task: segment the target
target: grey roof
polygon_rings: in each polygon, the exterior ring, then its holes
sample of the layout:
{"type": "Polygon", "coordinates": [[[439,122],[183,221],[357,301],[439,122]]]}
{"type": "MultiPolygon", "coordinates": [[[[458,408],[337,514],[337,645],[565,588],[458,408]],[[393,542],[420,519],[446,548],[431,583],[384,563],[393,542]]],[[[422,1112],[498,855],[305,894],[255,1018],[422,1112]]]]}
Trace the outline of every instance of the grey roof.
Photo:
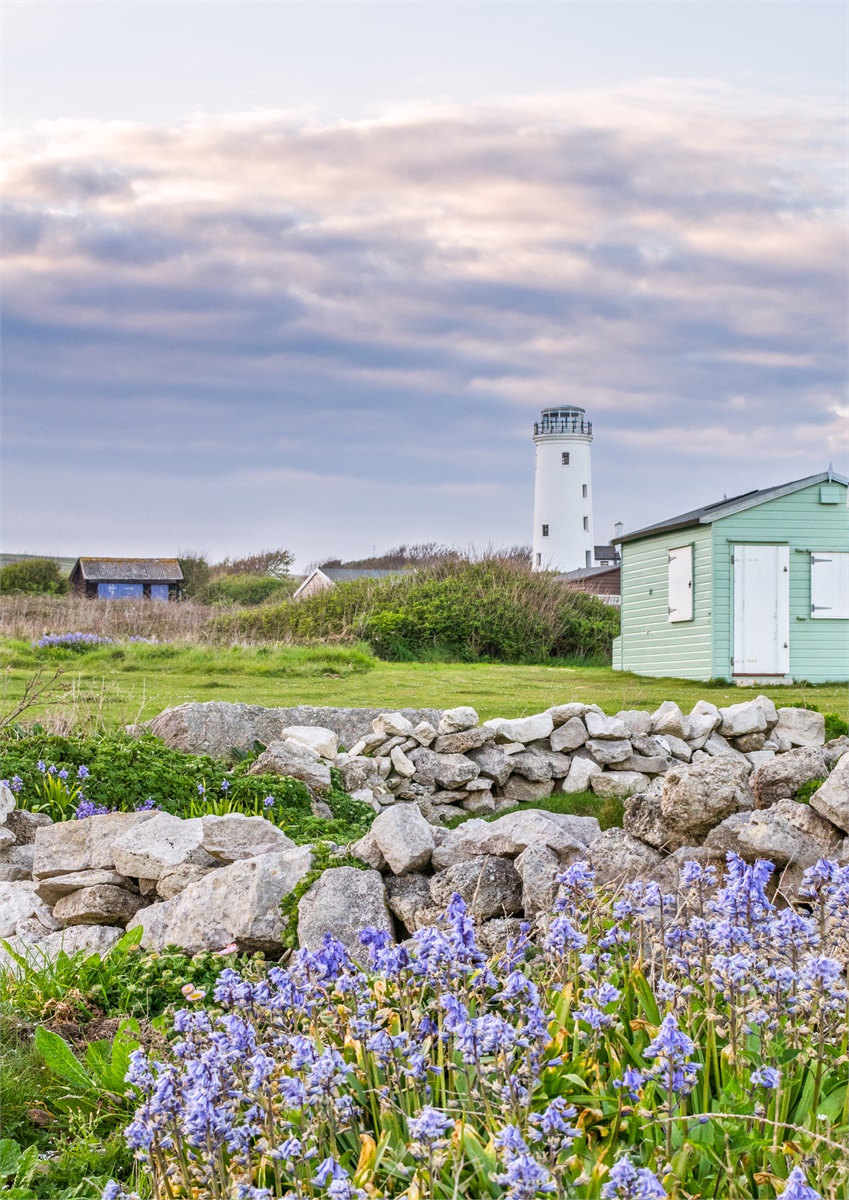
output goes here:
{"type": "Polygon", "coordinates": [[[85,581],[180,582],[183,576],[177,559],[167,558],[100,558],[82,557],[77,560],[72,572],[72,576],[78,573],[85,581]]]}
{"type": "Polygon", "coordinates": [[[817,484],[833,482],[849,487],[849,480],[830,471],[824,472],[770,488],[755,490],[703,506],[680,515],[627,534],[614,540],[619,545],[657,534],[702,524],[708,524],[728,516],[817,484]]]}
{"type": "Polygon", "coordinates": [[[557,579],[565,581],[575,581],[590,578],[601,575],[610,575],[620,569],[618,562],[614,565],[599,566],[588,568],[582,568],[558,574],[557,579]]]}
{"type": "Polygon", "coordinates": [[[319,568],[320,572],[333,582],[350,581],[365,578],[380,578],[405,573],[404,569],[339,568],[319,568]]]}
{"type": "Polygon", "coordinates": [[[605,560],[612,559],[618,561],[619,557],[619,553],[613,545],[596,545],[594,548],[594,557],[598,560],[605,560]]]}

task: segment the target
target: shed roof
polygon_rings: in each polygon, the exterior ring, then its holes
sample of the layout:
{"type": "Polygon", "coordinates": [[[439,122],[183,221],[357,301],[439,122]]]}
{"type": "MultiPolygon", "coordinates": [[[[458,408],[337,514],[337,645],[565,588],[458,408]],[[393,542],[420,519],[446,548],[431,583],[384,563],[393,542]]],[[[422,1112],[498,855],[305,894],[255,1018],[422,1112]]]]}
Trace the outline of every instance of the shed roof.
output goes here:
{"type": "Polygon", "coordinates": [[[835,482],[849,487],[849,479],[828,471],[766,489],[758,489],[716,502],[630,533],[614,539],[615,543],[622,544],[659,534],[702,524],[709,524],[725,517],[748,509],[819,483],[835,482]]]}
{"type": "Polygon", "coordinates": [[[178,582],[182,580],[183,576],[177,559],[167,558],[103,558],[81,557],[77,561],[71,573],[73,577],[78,574],[86,581],[178,582]]]}

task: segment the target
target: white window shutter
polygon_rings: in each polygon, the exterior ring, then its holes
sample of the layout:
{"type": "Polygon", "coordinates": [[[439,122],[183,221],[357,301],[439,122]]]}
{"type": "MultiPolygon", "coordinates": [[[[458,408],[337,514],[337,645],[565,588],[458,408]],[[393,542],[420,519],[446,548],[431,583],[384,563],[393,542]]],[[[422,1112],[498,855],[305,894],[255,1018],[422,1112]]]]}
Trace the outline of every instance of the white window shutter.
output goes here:
{"type": "Polygon", "coordinates": [[[824,552],[811,553],[811,617],[815,619],[849,619],[849,552],[824,552]]]}
{"type": "Polygon", "coordinates": [[[668,551],[668,622],[689,621],[693,619],[693,547],[689,545],[668,551]]]}

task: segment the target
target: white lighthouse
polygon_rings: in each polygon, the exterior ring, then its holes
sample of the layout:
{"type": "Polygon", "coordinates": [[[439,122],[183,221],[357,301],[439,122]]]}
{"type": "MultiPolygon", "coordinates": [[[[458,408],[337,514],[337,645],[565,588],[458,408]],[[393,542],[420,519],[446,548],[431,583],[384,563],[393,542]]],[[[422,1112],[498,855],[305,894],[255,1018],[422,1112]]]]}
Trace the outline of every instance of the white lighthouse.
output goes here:
{"type": "Polygon", "coordinates": [[[559,406],[543,409],[540,421],[534,423],[534,440],[536,448],[533,550],[533,567],[538,570],[554,570],[564,572],[593,566],[594,556],[591,473],[592,423],[586,420],[584,409],[573,406],[559,406]]]}

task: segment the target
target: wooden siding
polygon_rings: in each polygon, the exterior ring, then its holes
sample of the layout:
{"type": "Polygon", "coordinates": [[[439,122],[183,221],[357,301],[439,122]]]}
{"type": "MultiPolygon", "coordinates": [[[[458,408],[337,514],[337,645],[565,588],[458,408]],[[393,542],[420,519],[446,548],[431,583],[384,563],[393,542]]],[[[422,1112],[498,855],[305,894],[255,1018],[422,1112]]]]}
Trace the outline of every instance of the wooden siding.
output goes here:
{"type": "Polygon", "coordinates": [[[692,528],[664,533],[635,543],[625,543],[622,547],[622,632],[614,643],[613,664],[615,668],[650,676],[669,676],[693,679],[709,679],[712,673],[711,632],[712,610],[711,568],[712,546],[710,526],[697,526],[692,528]],[[693,544],[693,594],[694,616],[692,621],[669,623],[668,618],[668,550],[693,544]]]}
{"type": "Polygon", "coordinates": [[[732,548],[735,543],[776,543],[789,545],[790,629],[790,674],[794,680],[817,682],[849,680],[849,620],[811,619],[810,551],[849,551],[849,514],[845,504],[846,488],[838,483],[844,498],[841,504],[820,503],[820,483],[741,512],[721,519],[713,523],[713,582],[714,648],[712,676],[730,679],[733,636],[733,589],[732,548]]]}

